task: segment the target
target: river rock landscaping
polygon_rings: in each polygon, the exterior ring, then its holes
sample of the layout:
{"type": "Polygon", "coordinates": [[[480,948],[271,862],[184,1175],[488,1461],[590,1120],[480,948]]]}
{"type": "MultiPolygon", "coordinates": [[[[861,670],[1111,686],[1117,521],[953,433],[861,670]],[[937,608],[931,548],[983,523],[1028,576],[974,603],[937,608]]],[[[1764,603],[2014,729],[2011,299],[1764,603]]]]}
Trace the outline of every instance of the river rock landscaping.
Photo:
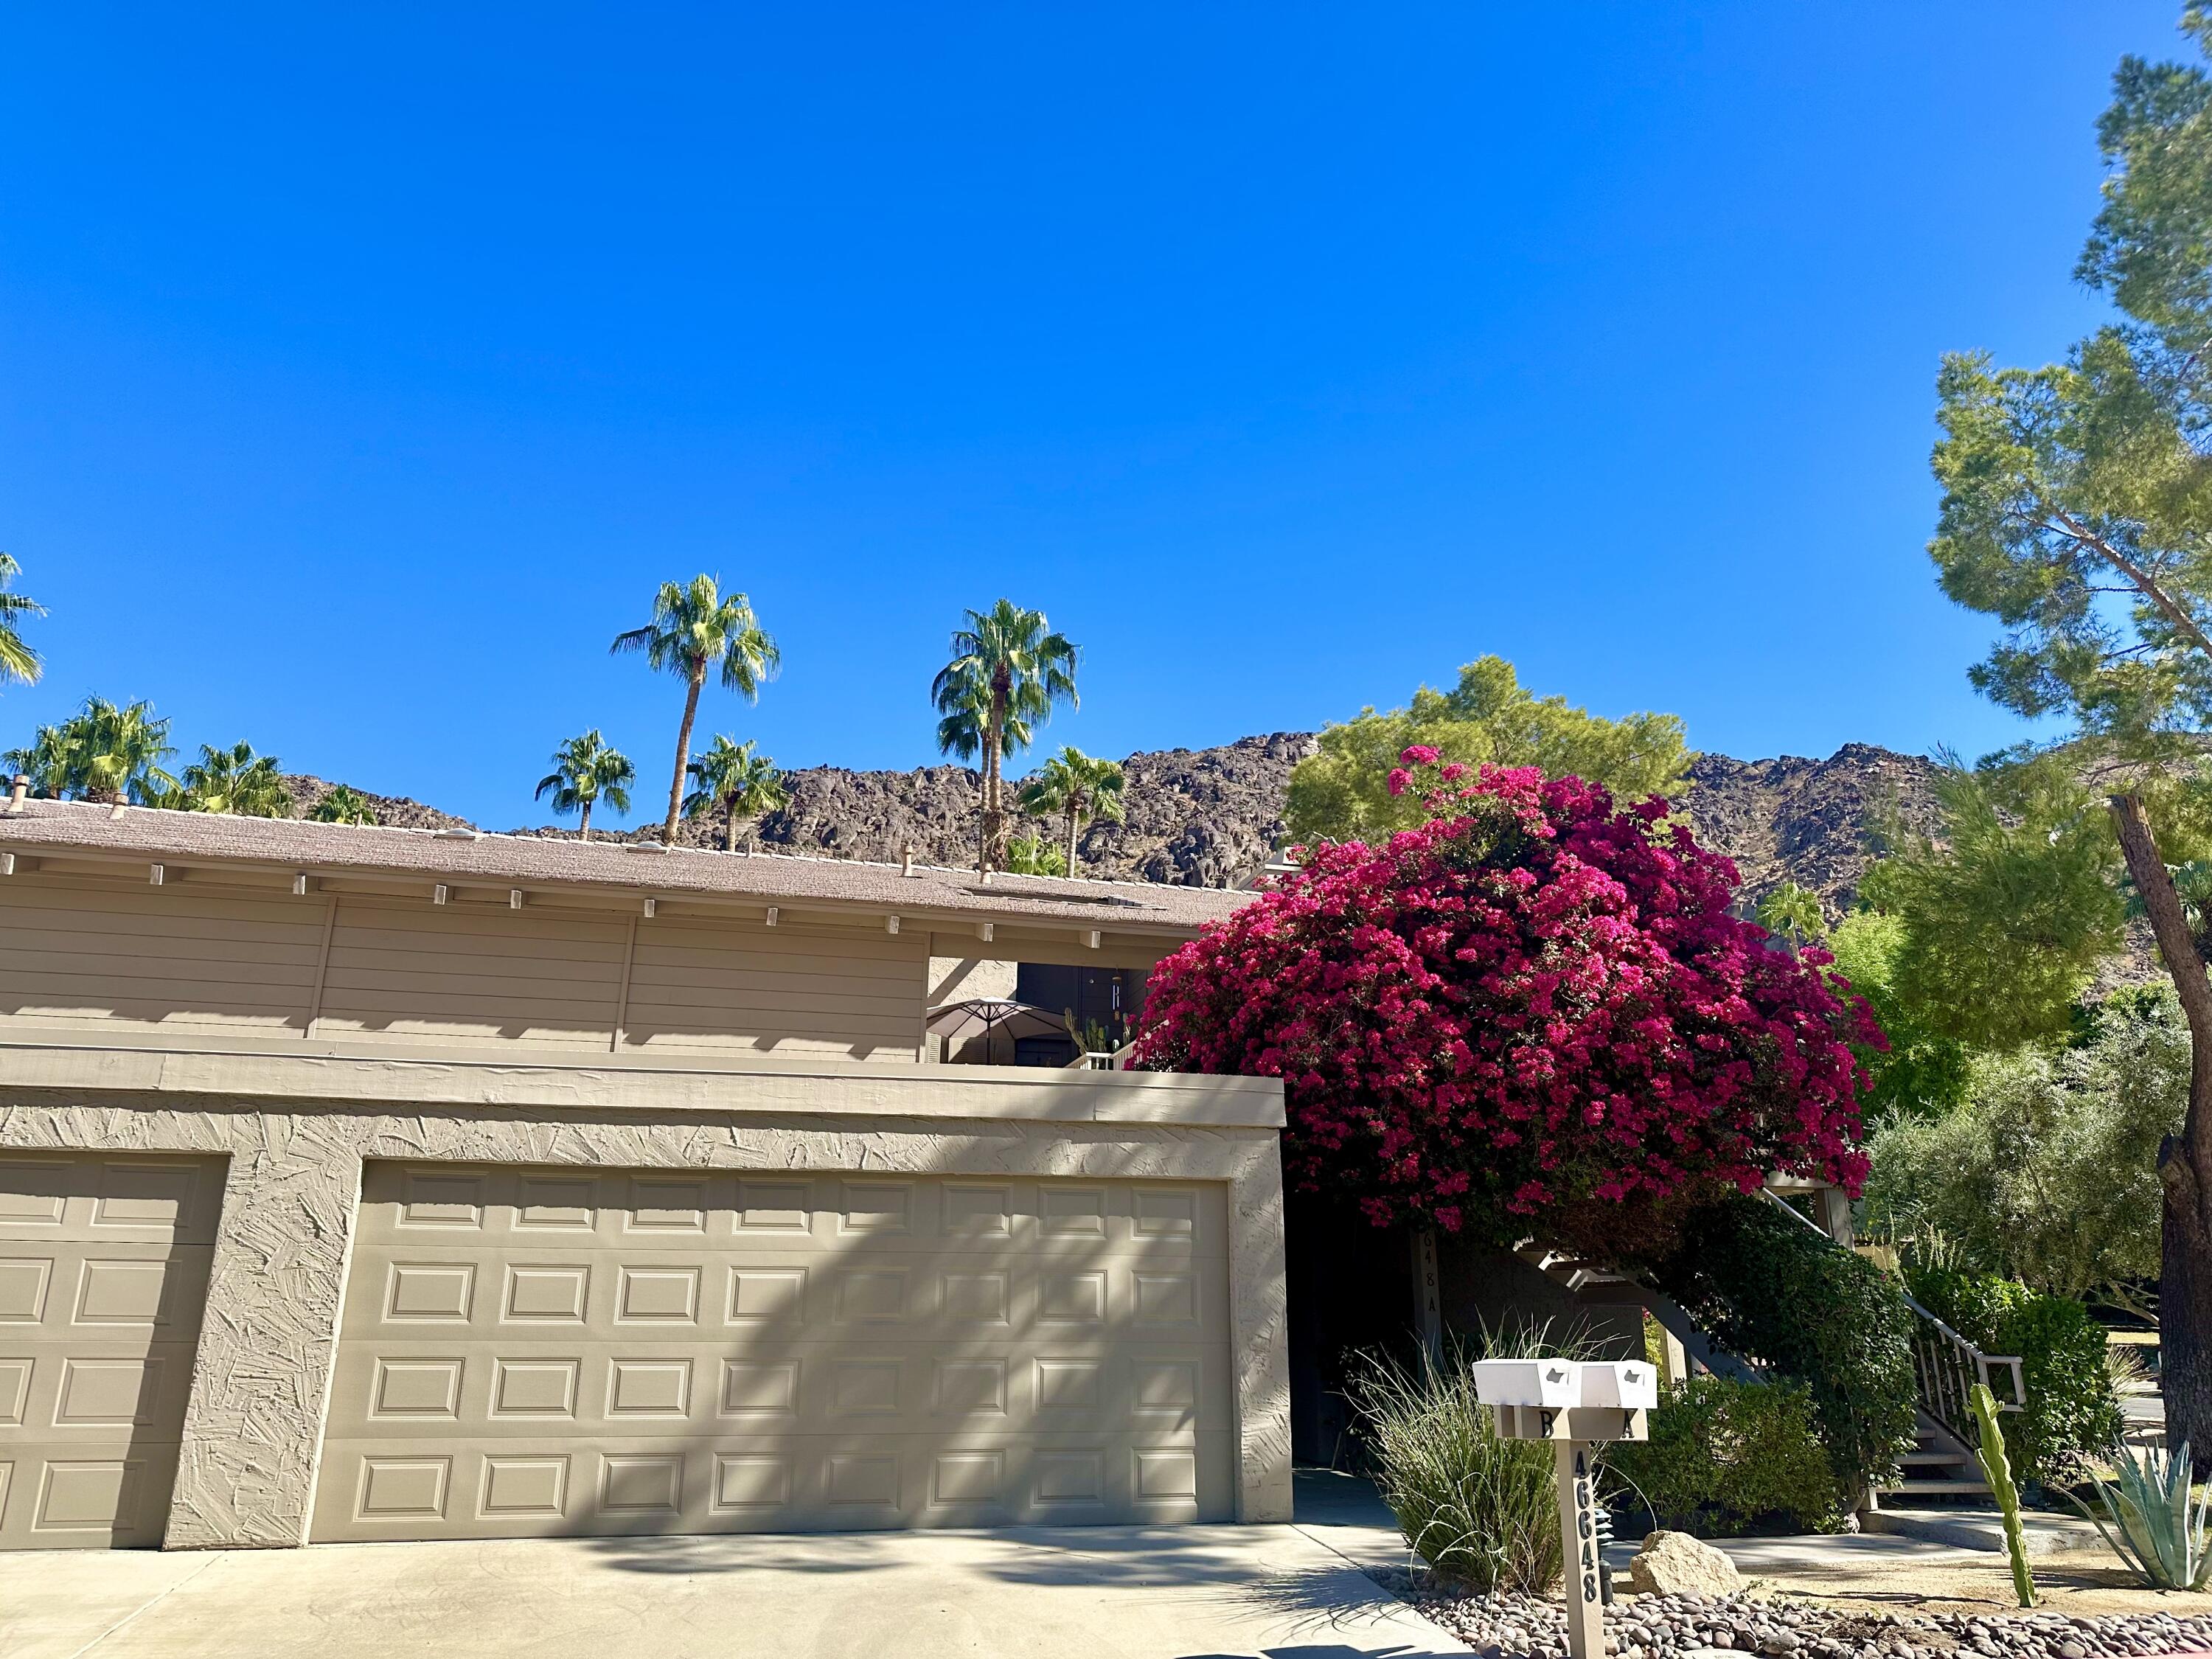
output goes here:
{"type": "MultiPolygon", "coordinates": [[[[1607,1652],[1621,1659],[1656,1659],[1717,1650],[1766,1656],[1766,1659],[1945,1659],[1970,1653],[1985,1659],[2112,1659],[2115,1656],[2212,1652],[2212,1613],[2179,1618],[2160,1613],[2073,1615],[2033,1611],[1996,1616],[1946,1613],[1911,1615],[1832,1611],[1750,1595],[1710,1598],[1683,1595],[1623,1599],[1604,1611],[1607,1652]]],[[[1383,1586],[1491,1659],[1563,1659],[1567,1651],[1563,1607],[1551,1600],[1520,1594],[1462,1595],[1400,1568],[1372,1574],[1383,1586]]]]}

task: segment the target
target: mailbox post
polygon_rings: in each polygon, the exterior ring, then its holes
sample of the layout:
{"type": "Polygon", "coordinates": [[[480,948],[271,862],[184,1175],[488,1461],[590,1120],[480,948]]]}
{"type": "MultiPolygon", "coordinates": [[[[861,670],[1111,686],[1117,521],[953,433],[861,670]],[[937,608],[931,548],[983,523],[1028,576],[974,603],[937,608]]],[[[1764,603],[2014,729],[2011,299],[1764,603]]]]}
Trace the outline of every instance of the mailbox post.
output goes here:
{"type": "Polygon", "coordinates": [[[1551,1441],[1554,1448],[1571,1659],[1604,1659],[1601,1620],[1602,1578],[1594,1482],[1594,1452],[1598,1444],[1647,1438],[1647,1410],[1656,1403],[1656,1372],[1644,1362],[1583,1362],[1549,1358],[1479,1360],[1474,1368],[1479,1401],[1493,1408],[1501,1437],[1551,1441]]]}

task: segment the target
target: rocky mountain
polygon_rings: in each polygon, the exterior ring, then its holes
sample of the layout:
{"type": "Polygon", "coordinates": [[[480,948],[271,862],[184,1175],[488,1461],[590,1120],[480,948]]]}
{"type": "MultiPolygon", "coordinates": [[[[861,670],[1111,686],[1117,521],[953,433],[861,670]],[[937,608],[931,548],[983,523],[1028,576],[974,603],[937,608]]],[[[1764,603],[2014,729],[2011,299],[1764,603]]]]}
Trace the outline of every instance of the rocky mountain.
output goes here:
{"type": "MultiPolygon", "coordinates": [[[[1261,864],[1284,832],[1280,816],[1290,769],[1313,745],[1307,734],[1273,734],[1206,750],[1155,751],[1127,757],[1124,822],[1087,823],[1080,838],[1081,873],[1090,878],[1224,887],[1261,864]]],[[[858,771],[836,767],[809,768],[786,775],[790,803],[741,833],[740,848],[897,863],[909,847],[917,862],[956,867],[975,860],[980,775],[969,767],[938,766],[904,771],[858,771]]],[[[680,823],[679,842],[690,846],[720,846],[724,829],[717,820],[680,823]]],[[[1065,836],[1063,823],[1016,816],[1013,833],[1042,835],[1057,845],[1065,836]]],[[[513,833],[563,837],[579,833],[568,826],[544,826],[513,833]]],[[[659,835],[657,825],[622,832],[625,839],[659,835]]]]}
{"type": "Polygon", "coordinates": [[[1847,744],[1826,761],[1792,757],[1747,762],[1717,754],[1703,755],[1691,768],[1692,787],[1682,802],[1701,843],[1724,853],[1738,866],[1744,897],[1753,902],[1784,883],[1795,883],[1818,894],[1832,921],[1850,908],[1860,880],[1876,855],[1876,836],[1893,823],[1912,834],[1934,835],[1941,828],[1932,785],[1938,769],[1932,761],[1862,744],[1847,744]]]}
{"type": "MultiPolygon", "coordinates": [[[[1847,910],[1875,851],[1875,831],[1891,822],[1923,833],[1936,829],[1931,761],[1852,743],[1824,761],[1791,756],[1753,762],[1708,754],[1696,762],[1684,805],[1703,841],[1736,860],[1750,901],[1790,880],[1817,893],[1833,917],[1847,910]]],[[[1227,886],[1257,867],[1284,833],[1281,814],[1290,769],[1314,747],[1310,733],[1275,733],[1206,750],[1151,751],[1127,758],[1127,821],[1087,825],[1080,842],[1085,875],[1185,885],[1227,886]]],[[[765,850],[895,863],[909,845],[920,862],[957,866],[973,859],[979,779],[970,768],[938,766],[904,771],[860,771],[823,766],[789,774],[790,805],[751,827],[740,845],[765,850]]],[[[409,829],[461,826],[465,821],[408,799],[370,796],[380,823],[409,829]]],[[[303,775],[290,780],[302,815],[332,786],[303,775]]],[[[720,825],[704,821],[681,826],[689,844],[719,845],[720,825]]],[[[1059,837],[1059,825],[1024,820],[1022,831],[1059,837]]],[[[547,826],[514,833],[574,836],[573,827],[547,826]]],[[[619,833],[630,836],[656,833],[651,826],[619,833]]]]}
{"type": "MultiPolygon", "coordinates": [[[[475,828],[465,820],[407,798],[383,796],[356,790],[374,811],[377,823],[386,827],[413,829],[475,828]]],[[[337,785],[310,775],[287,775],[284,781],[293,796],[295,817],[310,817],[316,805],[337,785]]]]}

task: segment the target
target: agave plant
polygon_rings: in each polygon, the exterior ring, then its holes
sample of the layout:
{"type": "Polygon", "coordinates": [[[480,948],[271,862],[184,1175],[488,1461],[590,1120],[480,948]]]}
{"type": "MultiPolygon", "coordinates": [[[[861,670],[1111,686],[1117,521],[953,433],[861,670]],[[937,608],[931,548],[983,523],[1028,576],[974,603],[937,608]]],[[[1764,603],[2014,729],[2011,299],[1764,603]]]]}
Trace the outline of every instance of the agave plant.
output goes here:
{"type": "Polygon", "coordinates": [[[2191,1502],[2191,1452],[2185,1443],[2177,1454],[2156,1447],[2119,1448],[2117,1486],[2093,1473],[2104,1516],[2073,1498],[2130,1569],[2148,1586],[2160,1589],[2200,1589],[2212,1575],[2212,1554],[2206,1552],[2208,1521],[2212,1519],[2212,1487],[2191,1502]]]}

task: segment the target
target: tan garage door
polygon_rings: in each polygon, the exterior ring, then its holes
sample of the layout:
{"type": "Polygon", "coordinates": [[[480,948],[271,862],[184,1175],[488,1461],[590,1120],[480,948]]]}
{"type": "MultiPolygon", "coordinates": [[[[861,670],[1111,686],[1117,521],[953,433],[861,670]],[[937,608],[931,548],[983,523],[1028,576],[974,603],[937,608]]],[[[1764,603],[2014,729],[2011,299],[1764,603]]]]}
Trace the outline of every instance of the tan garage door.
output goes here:
{"type": "Polygon", "coordinates": [[[222,1161],[82,1154],[36,1156],[0,1152],[0,1549],[159,1546],[166,1523],[222,1195],[222,1161]]]}
{"type": "Polygon", "coordinates": [[[371,1164],[367,1170],[312,1535],[331,1540],[1227,1519],[1235,1511],[1224,1200],[1218,1186],[1098,1182],[617,1172],[371,1164]]]}

